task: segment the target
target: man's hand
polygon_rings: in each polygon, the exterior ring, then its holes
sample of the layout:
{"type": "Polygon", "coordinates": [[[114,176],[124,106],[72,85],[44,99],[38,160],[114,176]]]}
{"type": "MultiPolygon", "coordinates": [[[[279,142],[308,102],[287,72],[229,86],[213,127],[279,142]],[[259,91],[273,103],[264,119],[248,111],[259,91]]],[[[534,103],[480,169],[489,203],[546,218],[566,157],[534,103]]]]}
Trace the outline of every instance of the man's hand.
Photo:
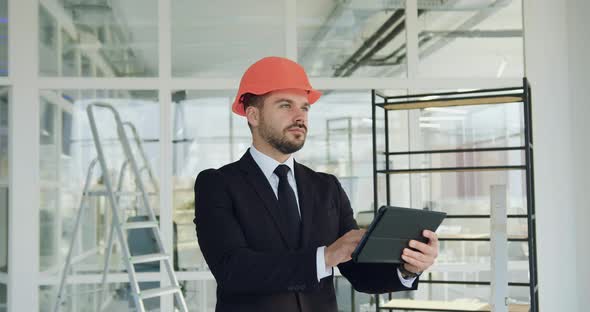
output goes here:
{"type": "Polygon", "coordinates": [[[427,230],[423,230],[423,236],[429,239],[428,244],[413,240],[410,241],[409,246],[419,251],[414,251],[408,248],[405,248],[402,255],[402,259],[405,261],[404,268],[409,271],[415,273],[419,273],[423,272],[432,266],[438,255],[439,245],[437,236],[434,232],[427,230]]]}
{"type": "Polygon", "coordinates": [[[339,238],[333,243],[329,246],[324,249],[324,255],[326,266],[330,267],[334,267],[341,263],[351,260],[351,255],[360,241],[364,234],[365,234],[366,230],[362,229],[363,230],[351,230],[339,238]]]}

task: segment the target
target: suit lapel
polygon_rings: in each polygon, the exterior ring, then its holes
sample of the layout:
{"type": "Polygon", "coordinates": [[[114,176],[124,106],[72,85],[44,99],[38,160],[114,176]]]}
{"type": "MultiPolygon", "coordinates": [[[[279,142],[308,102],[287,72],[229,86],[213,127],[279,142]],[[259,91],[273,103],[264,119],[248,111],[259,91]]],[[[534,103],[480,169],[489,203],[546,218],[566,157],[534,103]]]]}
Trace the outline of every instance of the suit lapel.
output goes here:
{"type": "Polygon", "coordinates": [[[313,216],[315,211],[314,202],[314,195],[313,188],[311,184],[311,180],[306,173],[302,165],[294,161],[294,170],[297,187],[299,203],[302,219],[302,236],[301,247],[307,247],[309,243],[313,224],[313,216]]]}
{"type": "Polygon", "coordinates": [[[245,174],[245,178],[254,189],[264,204],[265,208],[272,217],[276,226],[285,245],[288,246],[287,234],[283,225],[282,219],[279,213],[278,201],[267,179],[252,157],[248,149],[239,161],[240,167],[245,174]]]}

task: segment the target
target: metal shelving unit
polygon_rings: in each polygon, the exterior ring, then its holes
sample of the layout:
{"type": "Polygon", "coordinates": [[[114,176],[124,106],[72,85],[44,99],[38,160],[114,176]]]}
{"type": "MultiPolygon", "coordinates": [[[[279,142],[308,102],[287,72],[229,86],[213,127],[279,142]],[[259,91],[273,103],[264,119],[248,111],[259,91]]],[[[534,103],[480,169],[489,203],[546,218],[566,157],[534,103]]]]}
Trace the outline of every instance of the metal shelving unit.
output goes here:
{"type": "MultiPolygon", "coordinates": [[[[531,108],[531,90],[527,79],[523,77],[523,85],[518,87],[491,89],[484,89],[462,92],[451,92],[422,94],[402,96],[384,96],[373,89],[372,94],[373,168],[374,200],[374,214],[382,204],[391,205],[390,182],[390,177],[395,174],[436,173],[444,172],[485,171],[496,171],[519,170],[525,172],[527,214],[510,214],[505,217],[512,219],[527,219],[527,236],[509,236],[507,241],[527,242],[529,250],[528,257],[529,283],[508,283],[508,286],[528,287],[530,292],[530,308],[522,305],[511,305],[506,308],[510,311],[524,311],[529,309],[533,312],[539,312],[538,301],[535,210],[534,189],[533,142],[531,108]],[[391,111],[422,109],[432,107],[442,107],[465,106],[514,103],[515,102],[523,103],[524,129],[524,145],[492,148],[449,149],[390,152],[389,135],[389,115],[391,111]],[[524,165],[488,166],[466,166],[430,168],[411,168],[411,163],[408,169],[396,169],[390,168],[390,156],[400,156],[457,153],[506,152],[509,151],[524,151],[524,165]],[[385,151],[377,151],[377,109],[381,109],[384,113],[384,129],[385,151]],[[386,203],[379,203],[379,175],[385,175],[386,203]],[[385,157],[385,168],[377,168],[377,158],[379,154],[385,157]]],[[[488,304],[477,307],[466,307],[462,310],[460,305],[454,304],[446,306],[442,305],[433,307],[433,302],[408,302],[412,300],[401,300],[399,305],[394,307],[390,303],[381,308],[378,300],[376,300],[376,311],[385,310],[393,311],[397,310],[428,311],[489,311],[493,308],[488,304]]],[[[428,284],[485,285],[492,285],[487,281],[424,280],[419,283],[428,284]]],[[[447,237],[441,236],[440,241],[490,241],[490,236],[472,236],[458,235],[453,237],[447,237]]],[[[490,215],[482,214],[451,214],[446,219],[490,219],[490,215]]]]}

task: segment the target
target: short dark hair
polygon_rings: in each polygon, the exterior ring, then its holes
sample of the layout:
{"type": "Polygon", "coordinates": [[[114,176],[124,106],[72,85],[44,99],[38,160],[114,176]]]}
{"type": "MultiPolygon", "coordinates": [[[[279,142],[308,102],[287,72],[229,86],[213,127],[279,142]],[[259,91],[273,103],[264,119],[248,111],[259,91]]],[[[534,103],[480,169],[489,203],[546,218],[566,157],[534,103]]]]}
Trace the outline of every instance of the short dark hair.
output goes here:
{"type": "Polygon", "coordinates": [[[243,93],[245,94],[241,95],[240,101],[243,103],[244,107],[244,111],[249,107],[251,106],[256,107],[260,109],[262,109],[263,99],[264,101],[264,95],[258,95],[251,93],[243,93]]]}
{"type": "MultiPolygon", "coordinates": [[[[240,97],[240,101],[244,106],[244,113],[249,106],[255,107],[261,110],[263,109],[264,99],[266,98],[266,94],[258,95],[251,93],[245,93],[240,97]]],[[[249,122],[248,121],[248,126],[252,131],[252,128],[249,122]]]]}

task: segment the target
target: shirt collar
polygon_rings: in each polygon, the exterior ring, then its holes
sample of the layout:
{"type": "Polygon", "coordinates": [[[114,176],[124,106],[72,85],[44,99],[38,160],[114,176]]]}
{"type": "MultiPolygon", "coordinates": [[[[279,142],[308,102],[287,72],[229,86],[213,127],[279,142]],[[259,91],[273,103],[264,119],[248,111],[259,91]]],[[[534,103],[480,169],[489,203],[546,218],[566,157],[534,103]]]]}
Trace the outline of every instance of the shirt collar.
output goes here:
{"type": "MultiPolygon", "coordinates": [[[[252,144],[249,150],[251,155],[257,164],[260,168],[267,179],[269,180],[277,166],[281,164],[281,163],[257,150],[252,144]]],[[[287,165],[290,169],[291,174],[294,174],[294,158],[292,154],[290,156],[283,164],[287,165]]]]}

